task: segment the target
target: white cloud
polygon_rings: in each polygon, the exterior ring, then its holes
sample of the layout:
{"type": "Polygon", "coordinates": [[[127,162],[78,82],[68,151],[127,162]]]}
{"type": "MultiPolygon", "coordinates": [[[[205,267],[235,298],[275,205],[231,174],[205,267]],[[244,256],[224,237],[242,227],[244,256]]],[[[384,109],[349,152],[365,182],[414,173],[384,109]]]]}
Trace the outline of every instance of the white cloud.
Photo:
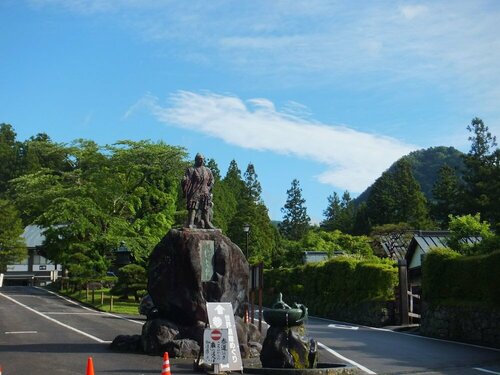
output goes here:
{"type": "Polygon", "coordinates": [[[314,161],[324,164],[327,170],[317,177],[319,181],[354,193],[361,192],[397,159],[415,149],[412,145],[405,144],[395,139],[375,134],[369,134],[353,130],[343,126],[331,126],[314,122],[283,111],[277,110],[271,101],[261,98],[244,101],[237,97],[228,95],[220,95],[208,92],[202,94],[185,91],[181,91],[172,95],[167,105],[162,106],[157,98],[148,95],[131,108],[137,109],[137,106],[146,106],[160,122],[203,133],[240,147],[289,155],[314,161]]]}
{"type": "Polygon", "coordinates": [[[329,0],[289,1],[215,2],[194,0],[187,2],[160,0],[29,0],[39,6],[56,6],[83,14],[111,14],[113,22],[124,22],[128,28],[140,32],[143,36],[169,48],[175,48],[175,54],[188,60],[241,71],[248,75],[264,76],[274,80],[275,84],[311,85],[316,84],[332,85],[345,79],[355,79],[359,88],[363,74],[377,74],[377,85],[392,84],[407,80],[428,82],[445,90],[452,95],[460,95],[476,110],[497,110],[500,99],[500,21],[500,8],[497,1],[485,0],[474,1],[446,0],[434,2],[368,1],[356,6],[348,2],[337,2],[329,0]]]}
{"type": "Polygon", "coordinates": [[[404,17],[411,20],[421,15],[426,13],[428,11],[428,7],[427,7],[423,5],[405,5],[400,7],[400,10],[404,17]]]}

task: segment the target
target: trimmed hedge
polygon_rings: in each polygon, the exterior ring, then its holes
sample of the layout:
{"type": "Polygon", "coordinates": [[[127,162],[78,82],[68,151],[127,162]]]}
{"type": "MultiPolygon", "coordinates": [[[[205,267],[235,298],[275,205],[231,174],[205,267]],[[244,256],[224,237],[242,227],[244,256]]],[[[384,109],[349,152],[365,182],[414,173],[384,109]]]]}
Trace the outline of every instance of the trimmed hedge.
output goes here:
{"type": "MultiPolygon", "coordinates": [[[[349,257],[336,257],[326,262],[312,263],[293,268],[265,270],[265,279],[264,301],[267,306],[271,306],[280,291],[286,303],[298,302],[307,306],[310,313],[319,316],[350,320],[345,316],[347,311],[354,312],[358,307],[363,306],[363,310],[371,309],[366,307],[372,302],[378,306],[385,306],[386,301],[394,300],[394,289],[398,283],[398,271],[395,263],[369,261],[365,261],[349,257]]],[[[353,317],[350,321],[359,321],[363,319],[353,317]]]]}
{"type": "Polygon", "coordinates": [[[469,256],[463,256],[449,249],[437,249],[432,251],[425,257],[422,267],[423,272],[422,279],[422,286],[423,300],[430,305],[469,306],[476,306],[500,308],[500,293],[498,289],[500,282],[500,250],[487,255],[469,256]]]}

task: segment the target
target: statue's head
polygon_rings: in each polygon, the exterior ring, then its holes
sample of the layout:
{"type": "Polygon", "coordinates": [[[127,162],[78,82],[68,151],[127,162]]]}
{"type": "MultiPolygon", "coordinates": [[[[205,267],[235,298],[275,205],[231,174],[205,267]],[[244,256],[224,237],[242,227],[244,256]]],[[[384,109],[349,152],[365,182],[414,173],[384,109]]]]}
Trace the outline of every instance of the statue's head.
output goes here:
{"type": "Polygon", "coordinates": [[[198,153],[197,153],[195,157],[195,164],[196,166],[200,166],[204,164],[204,156],[202,154],[198,153]]]}

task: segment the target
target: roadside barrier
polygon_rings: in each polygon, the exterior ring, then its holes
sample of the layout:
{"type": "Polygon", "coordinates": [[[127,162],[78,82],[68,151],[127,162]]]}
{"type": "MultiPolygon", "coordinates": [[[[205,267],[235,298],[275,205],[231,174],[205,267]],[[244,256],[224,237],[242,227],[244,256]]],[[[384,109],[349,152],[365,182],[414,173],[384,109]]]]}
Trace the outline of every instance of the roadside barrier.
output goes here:
{"type": "MultiPolygon", "coordinates": [[[[86,375],[94,375],[94,370],[93,361],[92,357],[88,357],[87,364],[86,375]]],[[[0,374],[1,375],[1,372],[0,374]]]]}
{"type": "Polygon", "coordinates": [[[169,358],[168,352],[165,352],[163,358],[162,372],[161,373],[162,375],[164,374],[171,375],[170,367],[169,358]]]}

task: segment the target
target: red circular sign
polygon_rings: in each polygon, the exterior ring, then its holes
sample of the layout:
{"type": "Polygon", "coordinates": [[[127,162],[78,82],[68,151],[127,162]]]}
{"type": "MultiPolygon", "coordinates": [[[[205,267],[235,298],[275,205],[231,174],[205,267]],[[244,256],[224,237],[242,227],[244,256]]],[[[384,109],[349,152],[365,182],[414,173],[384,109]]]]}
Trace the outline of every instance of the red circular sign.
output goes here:
{"type": "Polygon", "coordinates": [[[214,341],[218,341],[221,337],[222,335],[220,330],[216,330],[216,329],[211,332],[211,339],[214,341]]]}

